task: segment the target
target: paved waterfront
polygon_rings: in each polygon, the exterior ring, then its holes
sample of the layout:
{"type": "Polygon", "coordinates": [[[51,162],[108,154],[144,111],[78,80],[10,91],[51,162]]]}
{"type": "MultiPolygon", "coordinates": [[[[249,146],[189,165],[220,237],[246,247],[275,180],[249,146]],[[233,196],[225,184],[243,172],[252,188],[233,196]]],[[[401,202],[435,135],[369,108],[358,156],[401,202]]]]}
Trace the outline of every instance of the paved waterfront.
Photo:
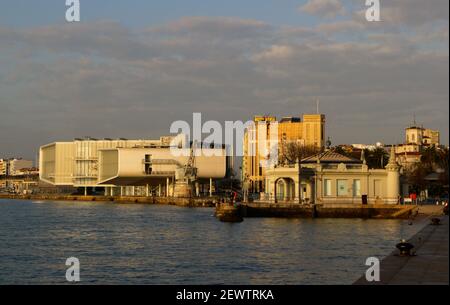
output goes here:
{"type": "Polygon", "coordinates": [[[441,225],[434,226],[428,225],[413,237],[409,241],[415,246],[416,256],[408,257],[400,257],[396,255],[398,251],[395,251],[381,262],[381,267],[380,282],[374,282],[368,283],[363,275],[355,284],[360,285],[368,284],[395,285],[449,285],[449,223],[448,216],[441,216],[441,225]]]}

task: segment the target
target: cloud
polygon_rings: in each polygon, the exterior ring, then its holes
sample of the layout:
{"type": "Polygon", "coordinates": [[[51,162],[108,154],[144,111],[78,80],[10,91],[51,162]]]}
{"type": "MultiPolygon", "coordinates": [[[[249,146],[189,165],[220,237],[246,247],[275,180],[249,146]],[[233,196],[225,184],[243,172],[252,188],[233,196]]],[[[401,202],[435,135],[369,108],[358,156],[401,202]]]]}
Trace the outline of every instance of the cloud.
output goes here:
{"type": "Polygon", "coordinates": [[[119,60],[151,58],[156,55],[159,50],[151,48],[143,43],[135,34],[125,27],[115,22],[104,21],[92,23],[78,23],[70,24],[66,23],[58,26],[48,26],[25,29],[12,29],[0,28],[0,39],[3,46],[8,45],[8,47],[15,46],[22,50],[26,49],[22,47],[33,47],[31,54],[39,54],[44,51],[56,54],[70,53],[88,56],[98,56],[108,58],[114,58],[119,60]]]}
{"type": "Polygon", "coordinates": [[[382,23],[375,27],[353,19],[322,23],[312,26],[275,26],[258,20],[222,17],[187,17],[149,28],[131,29],[114,22],[83,23],[75,26],[51,26],[32,28],[0,28],[0,91],[2,95],[0,102],[0,151],[13,154],[28,150],[32,158],[38,146],[49,142],[87,135],[98,137],[152,138],[168,133],[170,122],[181,119],[190,121],[194,112],[202,112],[204,120],[247,120],[257,113],[271,113],[277,115],[297,115],[315,111],[315,99],[320,98],[322,111],[327,114],[327,131],[335,143],[397,141],[414,111],[425,126],[443,130],[442,139],[448,138],[448,46],[437,42],[448,36],[448,26],[429,23],[403,31],[384,27],[382,23]]]}
{"type": "Polygon", "coordinates": [[[299,11],[312,15],[329,18],[333,18],[339,15],[344,15],[346,12],[345,8],[340,0],[308,0],[307,3],[299,7],[299,11]]]}
{"type": "Polygon", "coordinates": [[[219,17],[197,16],[190,17],[184,17],[178,20],[166,24],[162,26],[153,28],[154,31],[159,31],[167,33],[170,32],[174,33],[189,32],[223,34],[235,34],[236,31],[242,31],[248,34],[249,32],[253,33],[259,29],[266,29],[271,26],[261,21],[250,19],[245,19],[234,17],[219,17]]]}
{"type": "Polygon", "coordinates": [[[395,1],[383,1],[381,4],[381,18],[384,22],[398,25],[419,26],[432,22],[442,21],[448,24],[449,16],[449,0],[435,0],[431,1],[413,0],[397,0],[395,1]]]}
{"type": "Polygon", "coordinates": [[[293,55],[293,49],[291,46],[283,45],[272,45],[270,48],[263,51],[254,55],[253,58],[256,61],[258,61],[270,59],[287,59],[293,55]]]}
{"type": "Polygon", "coordinates": [[[332,22],[328,23],[324,23],[317,25],[316,29],[317,31],[322,33],[333,34],[341,32],[359,32],[363,31],[367,29],[367,24],[353,20],[344,20],[342,21],[332,22]]]}

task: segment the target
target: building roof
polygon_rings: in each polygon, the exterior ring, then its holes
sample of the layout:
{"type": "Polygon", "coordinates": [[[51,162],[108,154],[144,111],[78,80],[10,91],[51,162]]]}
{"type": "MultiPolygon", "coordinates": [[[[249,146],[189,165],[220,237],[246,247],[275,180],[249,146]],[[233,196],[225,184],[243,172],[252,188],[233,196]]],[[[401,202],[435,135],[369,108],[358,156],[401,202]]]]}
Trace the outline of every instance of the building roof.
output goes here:
{"type": "Polygon", "coordinates": [[[434,173],[431,173],[424,178],[425,180],[430,181],[438,181],[440,177],[440,174],[436,172],[432,172],[434,173]]]}
{"type": "Polygon", "coordinates": [[[340,163],[355,164],[359,164],[363,162],[361,160],[345,156],[336,152],[331,150],[327,150],[327,151],[320,153],[314,155],[303,159],[300,161],[303,163],[317,163],[318,161],[321,163],[340,163]]]}

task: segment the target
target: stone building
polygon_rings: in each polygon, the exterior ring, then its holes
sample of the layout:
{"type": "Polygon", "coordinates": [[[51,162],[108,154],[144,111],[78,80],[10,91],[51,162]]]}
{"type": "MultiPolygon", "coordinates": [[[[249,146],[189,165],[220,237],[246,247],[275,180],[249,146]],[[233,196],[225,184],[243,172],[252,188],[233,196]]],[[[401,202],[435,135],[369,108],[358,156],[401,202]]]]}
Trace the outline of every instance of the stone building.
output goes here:
{"type": "Polygon", "coordinates": [[[365,162],[364,155],[361,160],[347,157],[328,149],[324,152],[301,160],[300,171],[299,164],[288,166],[275,166],[267,170],[265,178],[266,189],[260,201],[269,202],[291,202],[314,203],[342,203],[361,204],[363,195],[367,195],[368,204],[397,204],[400,196],[399,166],[396,162],[393,149],[389,161],[385,169],[369,169],[365,162]]]}
{"type": "Polygon", "coordinates": [[[405,129],[405,139],[403,144],[400,144],[395,147],[395,153],[397,158],[397,162],[406,170],[413,168],[413,166],[419,162],[421,157],[421,153],[425,148],[433,146],[439,147],[440,143],[440,132],[436,130],[428,129],[422,127],[414,123],[410,126],[405,129]]]}

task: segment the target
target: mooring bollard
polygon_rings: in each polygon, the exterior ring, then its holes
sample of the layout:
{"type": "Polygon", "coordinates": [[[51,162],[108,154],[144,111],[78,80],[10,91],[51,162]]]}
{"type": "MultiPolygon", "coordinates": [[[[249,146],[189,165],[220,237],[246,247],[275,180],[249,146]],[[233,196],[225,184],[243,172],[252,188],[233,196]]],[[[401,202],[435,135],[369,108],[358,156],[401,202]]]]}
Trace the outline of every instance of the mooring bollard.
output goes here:
{"type": "Polygon", "coordinates": [[[415,246],[410,243],[406,242],[405,240],[401,240],[401,242],[396,245],[396,248],[399,249],[399,255],[402,256],[413,256],[411,253],[411,251],[414,247],[415,246]]]}

